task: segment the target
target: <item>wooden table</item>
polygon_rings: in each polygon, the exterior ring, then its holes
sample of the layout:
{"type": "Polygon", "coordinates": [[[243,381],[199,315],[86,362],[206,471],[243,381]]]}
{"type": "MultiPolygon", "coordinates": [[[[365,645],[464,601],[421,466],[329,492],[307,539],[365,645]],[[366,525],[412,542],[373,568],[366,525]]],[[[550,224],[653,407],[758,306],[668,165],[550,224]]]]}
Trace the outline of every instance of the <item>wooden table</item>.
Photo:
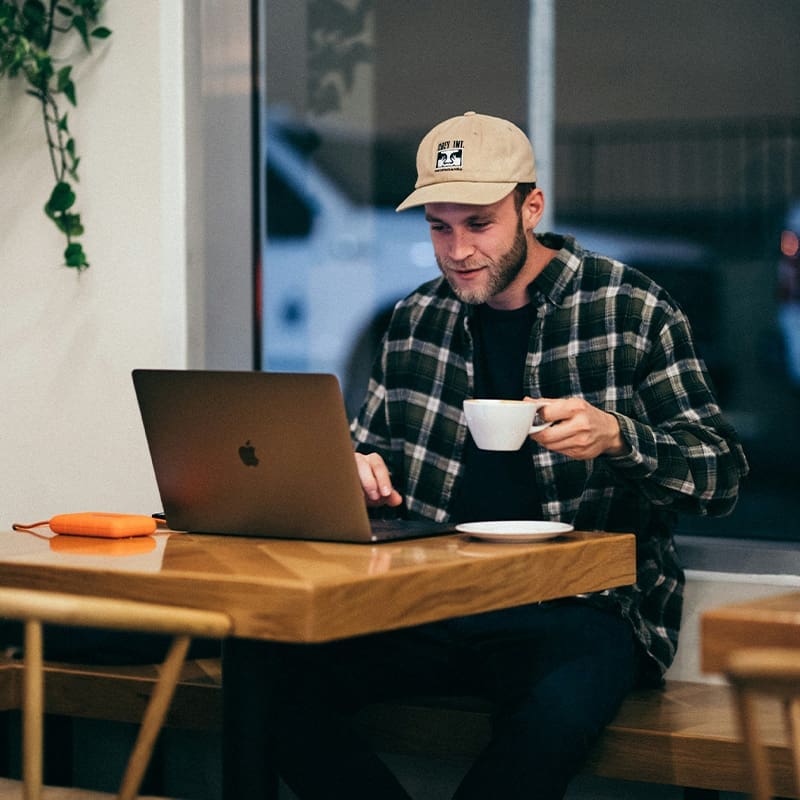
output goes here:
{"type": "Polygon", "coordinates": [[[0,532],[0,584],[101,596],[138,599],[223,611],[233,619],[234,637],[224,644],[224,795],[226,800],[275,797],[275,784],[259,728],[265,717],[265,689],[268,677],[254,669],[249,657],[252,640],[287,642],[319,642],[631,584],[636,579],[635,538],[630,534],[572,532],[553,540],[529,544],[502,544],[482,542],[456,535],[373,545],[273,540],[163,532],[145,541],[112,542],[60,536],[49,539],[18,532],[0,532]]]}
{"type": "Polygon", "coordinates": [[[800,592],[790,592],[751,601],[724,606],[704,612],[701,618],[701,668],[707,672],[719,672],[723,670],[730,652],[741,647],[800,647],[800,592]]]}
{"type": "Polygon", "coordinates": [[[0,533],[0,584],[151,601],[225,611],[233,618],[235,636],[282,641],[317,642],[629,584],[635,581],[635,543],[633,535],[572,532],[556,539],[533,544],[498,544],[481,542],[457,535],[374,545],[256,539],[242,537],[163,533],[147,539],[157,545],[145,553],[137,539],[120,542],[60,536],[49,540],[18,532],[0,533]]]}

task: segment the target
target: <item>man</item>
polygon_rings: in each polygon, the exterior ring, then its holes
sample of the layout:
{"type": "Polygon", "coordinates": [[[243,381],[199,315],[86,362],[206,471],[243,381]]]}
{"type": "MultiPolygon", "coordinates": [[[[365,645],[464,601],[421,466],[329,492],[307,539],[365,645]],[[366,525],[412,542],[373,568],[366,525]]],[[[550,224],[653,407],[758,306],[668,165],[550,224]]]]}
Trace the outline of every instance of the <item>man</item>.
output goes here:
{"type": "Polygon", "coordinates": [[[637,584],[622,589],[462,618],[318,647],[287,648],[281,662],[274,744],[278,765],[300,798],[408,798],[407,793],[377,758],[347,733],[348,714],[366,702],[402,694],[478,694],[495,702],[493,740],[465,776],[454,797],[459,799],[561,798],[599,731],[610,721],[626,693],[639,681],[658,682],[676,653],[684,577],[671,538],[676,512],[723,514],[732,510],[747,464],[733,429],[723,420],[682,311],[663,290],[637,271],[584,250],[570,237],[534,233],[545,209],[530,143],[516,126],[497,118],[470,112],[437,125],[419,144],[416,189],[397,210],[423,204],[442,278],[424,285],[397,305],[374,367],[365,404],[353,426],[358,470],[369,507],[403,508],[407,515],[458,521],[525,519],[560,520],[588,530],[633,531],[637,537],[637,584]],[[532,435],[518,453],[480,451],[469,437],[461,409],[464,398],[548,399],[541,415],[553,425],[532,435]]]}

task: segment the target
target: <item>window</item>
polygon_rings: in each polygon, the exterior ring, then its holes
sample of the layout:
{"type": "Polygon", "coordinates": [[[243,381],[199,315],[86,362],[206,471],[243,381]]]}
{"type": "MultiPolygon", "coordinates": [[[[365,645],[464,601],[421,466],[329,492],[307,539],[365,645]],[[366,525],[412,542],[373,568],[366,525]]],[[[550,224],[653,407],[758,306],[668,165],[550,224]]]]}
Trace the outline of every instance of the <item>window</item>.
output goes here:
{"type": "Polygon", "coordinates": [[[681,0],[666,4],[643,4],[630,1],[598,5],[586,0],[558,0],[556,194],[557,214],[567,226],[587,222],[654,240],[679,238],[697,248],[693,257],[682,244],[687,259],[643,267],[675,295],[692,321],[698,346],[714,378],[723,410],[739,431],[752,468],[733,516],[721,519],[681,518],[678,531],[693,535],[800,540],[800,527],[795,508],[800,486],[796,457],[800,444],[800,392],[791,372],[789,353],[800,332],[789,288],[798,263],[781,251],[782,230],[790,251],[800,190],[800,93],[794,77],[800,69],[800,56],[789,32],[800,24],[800,5],[782,0],[739,0],[724,21],[706,4],[681,0]],[[783,295],[779,290],[779,275],[785,275],[783,295]]]}
{"type": "MultiPolygon", "coordinates": [[[[556,135],[552,186],[542,186],[555,205],[555,230],[574,233],[582,244],[640,268],[666,287],[686,309],[724,409],[742,436],[752,469],[734,516],[719,520],[682,518],[678,530],[689,535],[800,539],[794,506],[800,480],[794,457],[800,449],[800,388],[790,366],[799,333],[797,285],[797,209],[800,192],[800,99],[794,75],[800,74],[800,51],[788,34],[800,24],[800,6],[789,0],[743,0],[724,21],[710,6],[685,0],[654,6],[627,0],[610,5],[584,0],[558,0],[556,27],[556,135]]],[[[339,375],[352,414],[364,390],[371,345],[386,307],[437,272],[422,215],[392,210],[414,183],[414,156],[418,140],[435,121],[472,109],[510,118],[526,130],[534,97],[529,94],[529,0],[493,4],[466,1],[444,19],[439,8],[421,0],[393,3],[386,0],[261,0],[266,21],[261,176],[266,205],[261,263],[262,367],[271,369],[329,371],[339,375]]]]}

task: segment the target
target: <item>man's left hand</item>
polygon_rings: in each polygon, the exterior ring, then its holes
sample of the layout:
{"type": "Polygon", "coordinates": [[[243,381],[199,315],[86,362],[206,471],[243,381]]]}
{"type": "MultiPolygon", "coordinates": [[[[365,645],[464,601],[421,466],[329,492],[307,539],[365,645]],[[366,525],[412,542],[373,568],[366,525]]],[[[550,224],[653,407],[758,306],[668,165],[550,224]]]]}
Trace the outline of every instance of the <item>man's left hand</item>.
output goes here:
{"type": "Polygon", "coordinates": [[[619,423],[616,417],[592,405],[580,398],[553,399],[541,398],[548,403],[539,410],[538,417],[546,422],[553,422],[551,426],[531,435],[532,439],[545,448],[579,460],[588,460],[603,455],[623,455],[628,448],[621,435],[619,423]]]}

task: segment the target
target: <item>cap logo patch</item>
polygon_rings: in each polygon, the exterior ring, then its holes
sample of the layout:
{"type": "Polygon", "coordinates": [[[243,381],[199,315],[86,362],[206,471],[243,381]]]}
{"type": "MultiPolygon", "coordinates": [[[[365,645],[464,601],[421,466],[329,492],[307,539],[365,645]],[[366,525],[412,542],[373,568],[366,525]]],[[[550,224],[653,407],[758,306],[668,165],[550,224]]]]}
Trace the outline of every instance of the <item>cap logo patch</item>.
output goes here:
{"type": "Polygon", "coordinates": [[[462,169],[463,163],[463,141],[460,140],[440,142],[437,149],[435,172],[458,170],[462,169]]]}

